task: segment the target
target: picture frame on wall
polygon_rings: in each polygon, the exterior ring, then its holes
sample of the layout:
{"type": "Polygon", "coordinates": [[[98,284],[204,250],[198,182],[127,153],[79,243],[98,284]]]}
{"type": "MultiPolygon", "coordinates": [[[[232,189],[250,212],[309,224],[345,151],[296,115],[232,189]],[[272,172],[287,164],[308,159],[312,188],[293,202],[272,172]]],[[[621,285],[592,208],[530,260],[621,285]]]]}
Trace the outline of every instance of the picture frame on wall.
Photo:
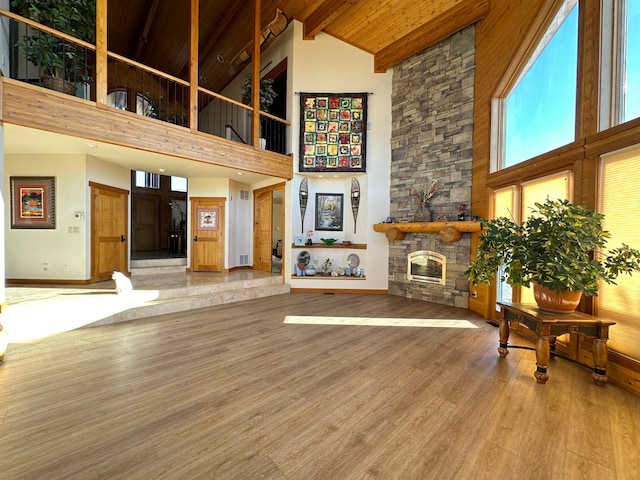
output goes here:
{"type": "Polygon", "coordinates": [[[344,194],[322,193],[317,193],[315,207],[315,230],[322,231],[343,231],[343,226],[344,194]]]}
{"type": "Polygon", "coordinates": [[[12,176],[10,179],[11,201],[11,229],[55,229],[55,177],[24,177],[12,176]]]}
{"type": "Polygon", "coordinates": [[[299,172],[351,172],[366,173],[367,102],[368,93],[300,93],[300,155],[299,172]]]}

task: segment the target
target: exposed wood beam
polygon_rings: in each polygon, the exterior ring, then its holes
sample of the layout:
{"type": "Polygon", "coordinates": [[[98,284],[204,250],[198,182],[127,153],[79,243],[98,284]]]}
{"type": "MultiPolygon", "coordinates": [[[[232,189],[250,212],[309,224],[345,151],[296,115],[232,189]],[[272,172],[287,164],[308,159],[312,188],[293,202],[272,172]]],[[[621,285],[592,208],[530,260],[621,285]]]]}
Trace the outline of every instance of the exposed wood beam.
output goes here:
{"type": "Polygon", "coordinates": [[[316,34],[323,30],[332,20],[340,15],[344,11],[357,4],[359,0],[326,0],[318,6],[306,20],[303,25],[303,38],[306,40],[310,40],[314,39],[316,34]]]}
{"type": "Polygon", "coordinates": [[[401,61],[476,22],[483,18],[489,12],[489,0],[467,0],[462,2],[401,38],[376,53],[374,60],[374,72],[383,73],[389,68],[401,61]]]}
{"type": "Polygon", "coordinates": [[[199,45],[199,0],[191,0],[190,5],[190,43],[189,68],[190,90],[189,115],[189,126],[193,132],[197,132],[198,128],[198,79],[199,53],[198,49],[199,45]]]}

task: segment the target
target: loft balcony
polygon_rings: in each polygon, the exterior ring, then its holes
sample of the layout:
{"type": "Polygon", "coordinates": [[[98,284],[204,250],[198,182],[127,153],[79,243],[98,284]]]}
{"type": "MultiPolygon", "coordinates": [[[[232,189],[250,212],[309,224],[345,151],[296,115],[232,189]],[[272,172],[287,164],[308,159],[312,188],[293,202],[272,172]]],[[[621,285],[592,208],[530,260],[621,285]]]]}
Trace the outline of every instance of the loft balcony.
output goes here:
{"type": "Polygon", "coordinates": [[[0,8],[0,18],[10,39],[3,56],[7,61],[2,65],[2,107],[0,113],[3,122],[182,158],[285,179],[292,178],[292,160],[288,154],[289,122],[200,86],[139,63],[99,47],[107,42],[99,37],[95,44],[86,42],[0,8]],[[31,39],[45,44],[60,55],[54,68],[49,68],[28,55],[31,39]]]}

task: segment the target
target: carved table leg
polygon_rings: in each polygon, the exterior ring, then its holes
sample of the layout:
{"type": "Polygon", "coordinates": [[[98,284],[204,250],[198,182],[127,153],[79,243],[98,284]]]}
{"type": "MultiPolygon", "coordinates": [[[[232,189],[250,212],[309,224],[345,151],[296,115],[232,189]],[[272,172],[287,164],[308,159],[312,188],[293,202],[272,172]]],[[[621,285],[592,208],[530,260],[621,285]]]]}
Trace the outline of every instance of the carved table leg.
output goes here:
{"type": "Polygon", "coordinates": [[[558,339],[554,336],[549,338],[550,353],[550,357],[551,359],[555,358],[556,344],[556,340],[558,339]]]}
{"type": "Polygon", "coordinates": [[[595,383],[600,386],[605,386],[608,379],[606,374],[606,370],[608,359],[608,353],[607,342],[606,340],[595,338],[593,344],[593,352],[594,370],[592,377],[595,383]]]}
{"type": "Polygon", "coordinates": [[[548,337],[539,337],[537,341],[536,348],[536,359],[537,369],[534,373],[537,382],[542,384],[546,383],[549,377],[547,373],[548,361],[549,361],[550,351],[549,341],[548,337]]]}
{"type": "Polygon", "coordinates": [[[509,322],[506,318],[502,318],[499,328],[499,345],[498,352],[501,357],[506,357],[509,353],[507,348],[510,331],[509,322]]]}

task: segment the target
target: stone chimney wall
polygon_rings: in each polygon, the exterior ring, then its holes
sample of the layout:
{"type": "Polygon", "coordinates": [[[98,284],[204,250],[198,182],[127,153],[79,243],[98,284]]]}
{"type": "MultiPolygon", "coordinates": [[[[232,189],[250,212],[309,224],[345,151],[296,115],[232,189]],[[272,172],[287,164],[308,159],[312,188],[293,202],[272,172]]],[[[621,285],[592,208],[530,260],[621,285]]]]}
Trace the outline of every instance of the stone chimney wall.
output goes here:
{"type": "MultiPolygon", "coordinates": [[[[412,187],[431,184],[432,180],[439,180],[442,185],[429,204],[433,218],[446,216],[450,221],[457,221],[458,205],[466,203],[467,221],[472,214],[471,205],[475,47],[475,27],[470,26],[394,67],[392,101],[391,217],[400,221],[412,221],[418,205],[412,187]]],[[[464,233],[461,240],[454,242],[443,242],[437,233],[408,233],[404,240],[389,241],[389,293],[396,295],[464,308],[468,307],[468,282],[463,272],[468,268],[470,257],[470,234],[464,233]],[[417,250],[431,250],[445,255],[447,259],[447,277],[446,286],[407,281],[407,254],[417,250]]]]}

